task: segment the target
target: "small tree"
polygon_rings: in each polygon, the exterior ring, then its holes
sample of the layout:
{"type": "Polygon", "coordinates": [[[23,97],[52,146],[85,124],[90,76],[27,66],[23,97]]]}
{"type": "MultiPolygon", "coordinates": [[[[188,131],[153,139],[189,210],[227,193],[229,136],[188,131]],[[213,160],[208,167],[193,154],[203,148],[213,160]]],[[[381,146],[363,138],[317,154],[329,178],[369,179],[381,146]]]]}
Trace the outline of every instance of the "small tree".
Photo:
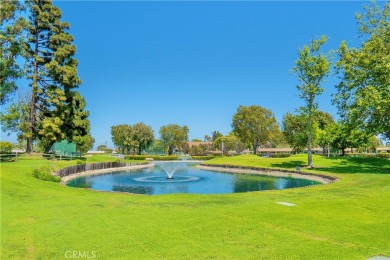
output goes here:
{"type": "Polygon", "coordinates": [[[300,93],[300,96],[304,101],[306,105],[300,108],[301,112],[307,116],[307,129],[308,137],[307,141],[308,159],[308,167],[313,167],[312,155],[311,146],[312,148],[313,126],[313,116],[315,113],[318,105],[315,101],[315,98],[323,92],[323,88],[321,86],[325,78],[329,73],[330,67],[330,62],[327,56],[321,53],[320,48],[325,44],[327,40],[326,36],[322,36],[319,40],[312,40],[309,46],[305,45],[304,48],[299,50],[299,57],[293,70],[298,75],[299,81],[297,87],[300,93]]]}
{"type": "Polygon", "coordinates": [[[173,154],[174,148],[184,148],[184,147],[188,141],[188,134],[189,130],[187,126],[180,126],[176,124],[168,124],[170,125],[162,126],[159,131],[161,138],[161,139],[164,143],[164,146],[167,147],[169,155],[173,154]]]}
{"type": "Polygon", "coordinates": [[[13,144],[9,142],[0,141],[0,154],[10,154],[12,152],[13,144]]]}
{"type": "Polygon", "coordinates": [[[261,144],[263,144],[270,140],[272,132],[277,131],[279,127],[273,113],[269,110],[260,106],[254,105],[247,107],[242,105],[238,107],[237,111],[234,115],[232,124],[233,132],[243,143],[248,144],[253,148],[253,153],[256,154],[257,147],[261,144]]]}

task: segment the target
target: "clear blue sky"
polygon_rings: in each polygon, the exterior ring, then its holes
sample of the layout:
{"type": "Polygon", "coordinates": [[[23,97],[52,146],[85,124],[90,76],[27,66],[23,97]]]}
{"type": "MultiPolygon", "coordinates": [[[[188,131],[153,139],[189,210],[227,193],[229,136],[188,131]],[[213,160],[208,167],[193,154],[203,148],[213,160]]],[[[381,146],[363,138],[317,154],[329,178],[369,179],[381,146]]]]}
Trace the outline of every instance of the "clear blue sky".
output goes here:
{"type": "MultiPolygon", "coordinates": [[[[362,12],[365,2],[340,2],[336,1],[312,2],[155,2],[54,1],[63,13],[63,21],[70,22],[70,32],[75,38],[79,63],[79,75],[83,82],[79,90],[87,100],[93,136],[96,140],[95,146],[107,142],[111,146],[110,129],[112,125],[142,122],[153,127],[157,138],[160,126],[172,123],[189,126],[191,138],[202,138],[216,129],[226,135],[231,129],[231,119],[239,105],[259,105],[272,110],[280,123],[285,112],[293,112],[304,103],[299,99],[296,88],[297,76],[289,72],[298,56],[298,49],[309,43],[310,39],[325,34],[330,37],[325,50],[336,49],[343,39],[357,46],[357,26],[354,16],[356,12],[362,12]]],[[[318,101],[321,109],[336,116],[337,112],[330,102],[336,80],[333,75],[324,85],[325,91],[318,101]]]]}

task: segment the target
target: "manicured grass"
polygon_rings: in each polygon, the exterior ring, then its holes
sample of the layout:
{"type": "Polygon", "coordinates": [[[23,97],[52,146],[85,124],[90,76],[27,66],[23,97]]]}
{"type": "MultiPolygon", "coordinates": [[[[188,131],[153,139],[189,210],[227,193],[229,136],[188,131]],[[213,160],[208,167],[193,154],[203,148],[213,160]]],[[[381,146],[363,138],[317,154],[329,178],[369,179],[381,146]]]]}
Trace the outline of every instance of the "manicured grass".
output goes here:
{"type": "MultiPolygon", "coordinates": [[[[237,259],[361,259],[380,254],[390,256],[390,167],[390,161],[385,159],[328,159],[315,156],[314,162],[320,169],[310,170],[338,176],[340,180],[333,184],[278,191],[270,191],[223,195],[194,195],[188,194],[152,196],[99,192],[67,187],[54,183],[39,180],[31,176],[32,169],[47,165],[57,168],[76,162],[55,162],[26,157],[22,158],[17,162],[1,163],[1,259],[63,259],[68,251],[94,252],[97,259],[153,259],[157,258],[196,259],[212,258],[237,259]],[[281,201],[295,203],[297,207],[287,207],[275,203],[281,201]]],[[[210,163],[233,164],[264,167],[293,168],[299,163],[304,165],[305,157],[301,155],[282,159],[269,159],[253,156],[228,157],[213,159],[210,163]]],[[[108,159],[103,156],[88,158],[88,161],[100,161],[108,159]]]]}

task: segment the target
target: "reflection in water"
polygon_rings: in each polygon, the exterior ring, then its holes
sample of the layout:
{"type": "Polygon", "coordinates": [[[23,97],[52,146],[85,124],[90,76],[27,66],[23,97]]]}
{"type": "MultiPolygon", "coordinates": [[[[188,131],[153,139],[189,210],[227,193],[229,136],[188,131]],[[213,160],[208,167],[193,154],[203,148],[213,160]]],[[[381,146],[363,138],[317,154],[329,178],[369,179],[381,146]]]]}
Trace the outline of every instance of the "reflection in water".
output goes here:
{"type": "Polygon", "coordinates": [[[123,192],[125,192],[137,194],[149,194],[149,195],[153,194],[153,189],[152,187],[144,186],[122,186],[114,185],[112,191],[123,192]]]}
{"type": "Polygon", "coordinates": [[[176,172],[174,173],[178,181],[166,181],[166,172],[158,166],[141,170],[117,172],[98,175],[80,177],[69,181],[66,185],[74,187],[90,188],[96,190],[126,192],[140,194],[147,194],[151,195],[162,194],[183,193],[206,194],[218,194],[267,190],[277,190],[318,184],[318,182],[302,179],[272,177],[261,175],[234,174],[202,170],[193,167],[194,163],[190,164],[181,163],[176,172]],[[156,182],[160,179],[164,180],[156,182]]]}

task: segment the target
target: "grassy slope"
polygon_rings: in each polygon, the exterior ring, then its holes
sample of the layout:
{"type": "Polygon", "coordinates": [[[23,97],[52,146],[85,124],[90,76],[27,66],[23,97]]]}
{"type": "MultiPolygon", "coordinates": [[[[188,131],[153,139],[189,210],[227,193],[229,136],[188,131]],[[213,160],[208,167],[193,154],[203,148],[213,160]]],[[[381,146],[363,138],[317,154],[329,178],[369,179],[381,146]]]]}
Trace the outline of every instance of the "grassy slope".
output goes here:
{"type": "MultiPolygon", "coordinates": [[[[329,159],[314,157],[315,164],[321,167],[321,173],[334,172],[341,180],[333,184],[306,188],[223,195],[179,195],[147,196],[113,193],[106,193],[66,187],[36,179],[31,176],[32,169],[54,162],[25,158],[16,163],[1,163],[1,246],[3,259],[18,258],[43,259],[64,258],[65,251],[96,251],[97,259],[108,258],[180,258],[224,258],[246,259],[251,258],[292,259],[364,259],[370,256],[381,254],[390,256],[390,198],[390,160],[329,159]],[[285,207],[274,202],[285,201],[297,204],[297,207],[285,207]]],[[[254,156],[240,156],[238,157],[213,159],[213,163],[237,164],[266,167],[295,167],[298,162],[304,163],[306,157],[296,156],[284,159],[267,159],[254,156]]],[[[61,167],[71,162],[62,162],[52,167],[61,167]]],[[[95,157],[87,160],[101,161],[105,159],[95,157]]]]}

